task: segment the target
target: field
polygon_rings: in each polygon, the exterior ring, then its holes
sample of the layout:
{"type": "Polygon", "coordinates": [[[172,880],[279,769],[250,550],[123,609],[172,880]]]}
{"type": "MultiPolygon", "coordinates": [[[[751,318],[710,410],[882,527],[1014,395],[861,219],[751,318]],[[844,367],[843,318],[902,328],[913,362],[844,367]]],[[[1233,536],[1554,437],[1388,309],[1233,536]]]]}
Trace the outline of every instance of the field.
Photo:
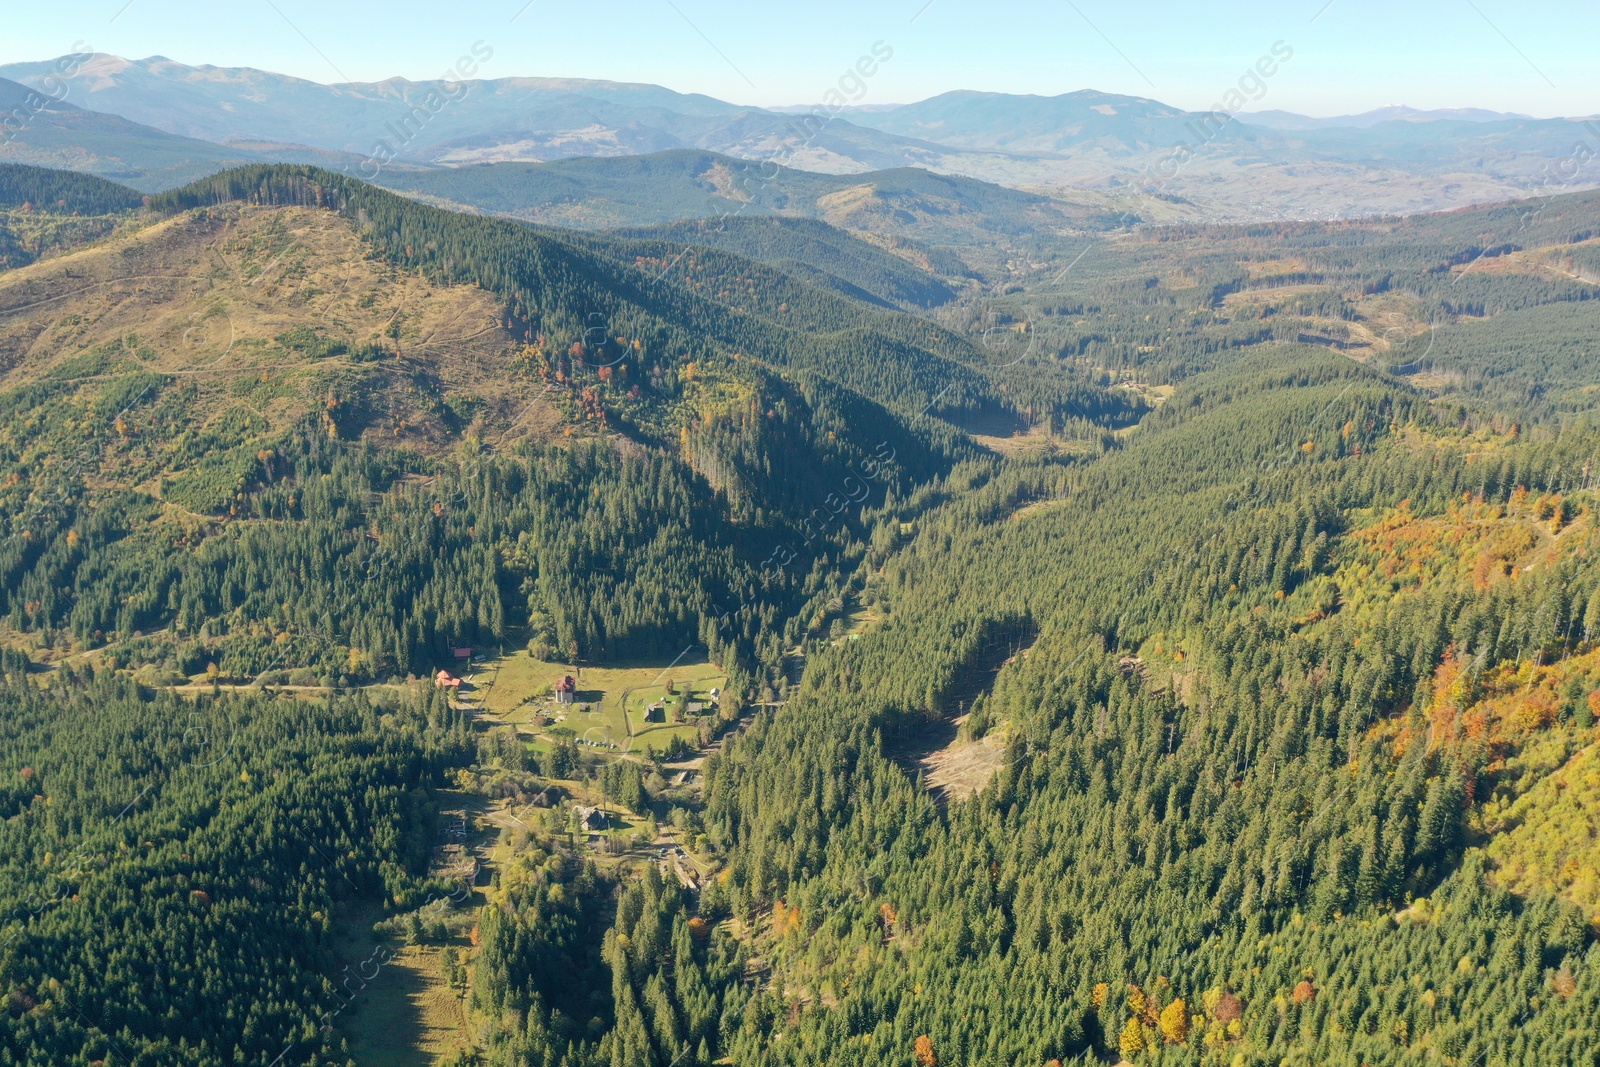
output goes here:
{"type": "MultiPolygon", "coordinates": [[[[422,908],[425,923],[443,922],[449,936],[411,945],[400,933],[375,930],[372,923],[383,914],[371,909],[352,913],[341,921],[335,945],[349,976],[355,976],[344,996],[349,1000],[337,1013],[336,1025],[349,1041],[353,1058],[362,1067],[411,1067],[434,1063],[451,1050],[468,1044],[466,1006],[459,990],[450,987],[444,953],[453,952],[465,960],[472,948],[469,932],[474,926],[484,896],[476,892],[455,907],[439,900],[439,906],[422,908]]],[[[493,815],[494,805],[473,794],[443,789],[439,794],[440,816],[430,874],[442,877],[460,876],[464,862],[489,860],[497,850],[502,828],[493,815]]]]}
{"type": "Polygon", "coordinates": [[[573,670],[569,665],[533,659],[525,650],[483,663],[468,682],[477,688],[464,691],[461,698],[502,723],[513,724],[539,748],[549,743],[551,727],[570,728],[581,743],[622,752],[643,751],[647,746],[662,750],[674,736],[692,743],[698,739],[699,726],[692,717],[684,723],[645,721],[648,706],[666,698],[669,683],[691,701],[703,703],[706,712],[716,714],[709,690],[726,685],[726,675],[715,664],[702,660],[654,663],[650,662],[584,667],[577,674],[577,700],[572,706],[557,706],[553,695],[555,682],[573,670]]]}
{"type": "Polygon", "coordinates": [[[449,946],[405,945],[392,938],[386,948],[395,954],[352,1003],[339,1023],[349,1040],[352,1058],[363,1067],[426,1067],[454,1048],[465,1046],[465,1002],[446,982],[443,961],[444,950],[465,950],[468,940],[459,936],[449,946]]]}

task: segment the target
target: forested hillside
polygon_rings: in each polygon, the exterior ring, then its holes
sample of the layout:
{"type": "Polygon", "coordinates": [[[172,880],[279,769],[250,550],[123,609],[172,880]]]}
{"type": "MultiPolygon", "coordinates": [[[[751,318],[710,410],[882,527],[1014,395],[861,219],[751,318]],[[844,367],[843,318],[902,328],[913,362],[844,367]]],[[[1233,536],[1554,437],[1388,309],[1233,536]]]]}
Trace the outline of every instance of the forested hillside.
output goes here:
{"type": "Polygon", "coordinates": [[[757,218],[587,234],[445,211],[307,167],[235,170],[148,201],[63,176],[0,172],[61,234],[0,270],[0,838],[0,1062],[628,1067],[736,1064],[1594,1064],[1600,1043],[1600,801],[1593,760],[1600,733],[1600,423],[1586,321],[1595,283],[1596,198],[1363,224],[1121,229],[1060,239],[1001,286],[917,265],[911,246],[872,245],[818,222],[757,218]]]}
{"type": "Polygon", "coordinates": [[[70,247],[108,234],[115,225],[116,215],[140,205],[143,197],[125,187],[87,175],[30,166],[0,166],[0,270],[23,266],[57,248],[70,247]]]}
{"type": "MultiPolygon", "coordinates": [[[[1036,260],[1066,232],[1111,230],[1126,220],[1105,195],[1075,189],[1045,196],[968,177],[900,166],[850,174],[830,174],[707,152],[679,149],[636,156],[559,159],[545,163],[491,163],[434,171],[396,171],[381,178],[382,184],[426,202],[544,225],[588,229],[631,229],[711,222],[719,233],[725,225],[777,217],[825,222],[947,276],[962,276],[974,270],[1006,275],[1017,261],[1036,260]]],[[[748,234],[775,231],[751,226],[699,242],[749,253],[748,234]]]]}

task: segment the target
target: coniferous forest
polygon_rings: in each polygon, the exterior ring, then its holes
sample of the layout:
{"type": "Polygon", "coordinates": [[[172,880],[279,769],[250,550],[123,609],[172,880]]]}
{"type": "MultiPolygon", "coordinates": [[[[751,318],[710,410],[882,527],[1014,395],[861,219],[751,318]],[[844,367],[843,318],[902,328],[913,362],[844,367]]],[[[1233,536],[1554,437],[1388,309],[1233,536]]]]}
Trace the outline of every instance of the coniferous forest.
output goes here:
{"type": "Polygon", "coordinates": [[[1493,1067],[1600,1063],[1600,304],[1600,195],[1355,222],[1118,226],[1035,236],[1043,260],[1000,279],[915,247],[871,244],[820,222],[768,218],[581,233],[440,209],[310,166],[253,166],[149,198],[70,172],[0,168],[0,1065],[423,1064],[489,1067],[1400,1064],[1493,1067]]]}

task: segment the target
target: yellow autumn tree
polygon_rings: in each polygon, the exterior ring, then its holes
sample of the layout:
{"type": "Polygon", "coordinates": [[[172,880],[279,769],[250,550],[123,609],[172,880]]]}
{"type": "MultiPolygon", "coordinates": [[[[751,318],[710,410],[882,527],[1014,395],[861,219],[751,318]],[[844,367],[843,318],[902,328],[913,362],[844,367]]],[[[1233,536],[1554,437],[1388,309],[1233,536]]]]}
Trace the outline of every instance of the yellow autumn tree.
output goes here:
{"type": "Polygon", "coordinates": [[[1132,1016],[1127,1021],[1121,1033],[1119,1041],[1119,1050],[1123,1059],[1130,1060],[1146,1048],[1141,1021],[1138,1016],[1132,1016]]]}
{"type": "Polygon", "coordinates": [[[1188,1040],[1190,1029],[1190,1018],[1185,1001],[1181,998],[1175,998],[1160,1012],[1159,1025],[1161,1032],[1168,1043],[1181,1044],[1188,1040]]]}

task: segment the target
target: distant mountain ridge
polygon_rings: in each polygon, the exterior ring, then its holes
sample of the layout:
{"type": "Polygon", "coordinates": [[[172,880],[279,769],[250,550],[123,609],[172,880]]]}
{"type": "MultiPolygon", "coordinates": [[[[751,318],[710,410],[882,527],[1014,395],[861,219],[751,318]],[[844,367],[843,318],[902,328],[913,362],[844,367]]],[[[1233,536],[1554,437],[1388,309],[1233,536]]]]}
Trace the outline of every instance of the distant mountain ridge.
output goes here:
{"type": "Polygon", "coordinates": [[[1276,109],[1241,113],[1237,118],[1251,124],[1279,130],[1304,130],[1334,127],[1368,128],[1386,122],[1464,121],[1469,122],[1539,121],[1528,115],[1473,108],[1416,109],[1405,105],[1390,105],[1357,114],[1322,117],[1313,117],[1276,109]]]}
{"type": "Polygon", "coordinates": [[[74,170],[116,180],[144,192],[156,192],[192,181],[229,167],[267,161],[310,163],[336,168],[348,165],[358,158],[294,144],[276,145],[224,144],[172,133],[119,116],[44,97],[29,86],[0,77],[0,113],[14,120],[0,144],[0,162],[74,170]]]}
{"type": "Polygon", "coordinates": [[[968,149],[1030,155],[1051,155],[1094,147],[1121,153],[1167,147],[1190,136],[1186,128],[1197,115],[1150,99],[1086,90],[1054,96],[1021,95],[958,90],[895,108],[852,113],[854,121],[888,132],[968,149]]]}
{"type": "MultiPolygon", "coordinates": [[[[676,150],[699,151],[812,173],[842,175],[916,168],[1077,199],[1088,193],[1115,202],[1114,215],[1155,221],[1330,218],[1440,210],[1552,191],[1591,187],[1593,175],[1564,173],[1559,166],[1581,143],[1600,156],[1600,124],[1463,109],[1424,111],[1400,106],[1325,119],[1243,108],[1262,96],[1249,71],[1211,112],[1190,112],[1149,98],[1083,90],[1048,97],[958,90],[910,104],[776,110],[746,106],[647,84],[564,78],[499,77],[492,47],[479,43],[442,78],[328,85],[254,69],[188,65],[158,56],[135,61],[98,53],[78,63],[59,114],[77,113],[78,140],[33,133],[28,151],[0,151],[0,159],[89,170],[148,189],[164,188],[232,164],[261,160],[309,162],[365,179],[392,182],[397,173],[487,163],[546,163],[579,157],[641,156],[676,150]],[[94,114],[139,125],[118,127],[80,116],[94,114]]],[[[0,76],[28,86],[44,84],[59,60],[0,66],[0,76]]],[[[504,207],[509,214],[532,210],[532,203],[504,207]]],[[[644,218],[618,218],[617,225],[646,224],[644,218]]]]}
{"type": "MultiPolygon", "coordinates": [[[[158,56],[136,61],[99,53],[83,63],[71,84],[73,100],[178,135],[225,143],[244,140],[284,143],[364,156],[384,151],[412,163],[536,161],[591,155],[630,155],[676,148],[697,148],[750,156],[769,154],[785,137],[810,136],[805,156],[794,161],[817,169],[843,171],[905,165],[920,147],[938,155],[938,146],[920,146],[837,119],[812,135],[794,117],[647,84],[564,78],[509,77],[489,80],[494,50],[484,44],[458,62],[459,78],[422,81],[393,78],[379,82],[330,85],[254,69],[186,65],[158,56]]],[[[31,85],[49,75],[54,61],[0,66],[0,75],[31,85]]]]}

